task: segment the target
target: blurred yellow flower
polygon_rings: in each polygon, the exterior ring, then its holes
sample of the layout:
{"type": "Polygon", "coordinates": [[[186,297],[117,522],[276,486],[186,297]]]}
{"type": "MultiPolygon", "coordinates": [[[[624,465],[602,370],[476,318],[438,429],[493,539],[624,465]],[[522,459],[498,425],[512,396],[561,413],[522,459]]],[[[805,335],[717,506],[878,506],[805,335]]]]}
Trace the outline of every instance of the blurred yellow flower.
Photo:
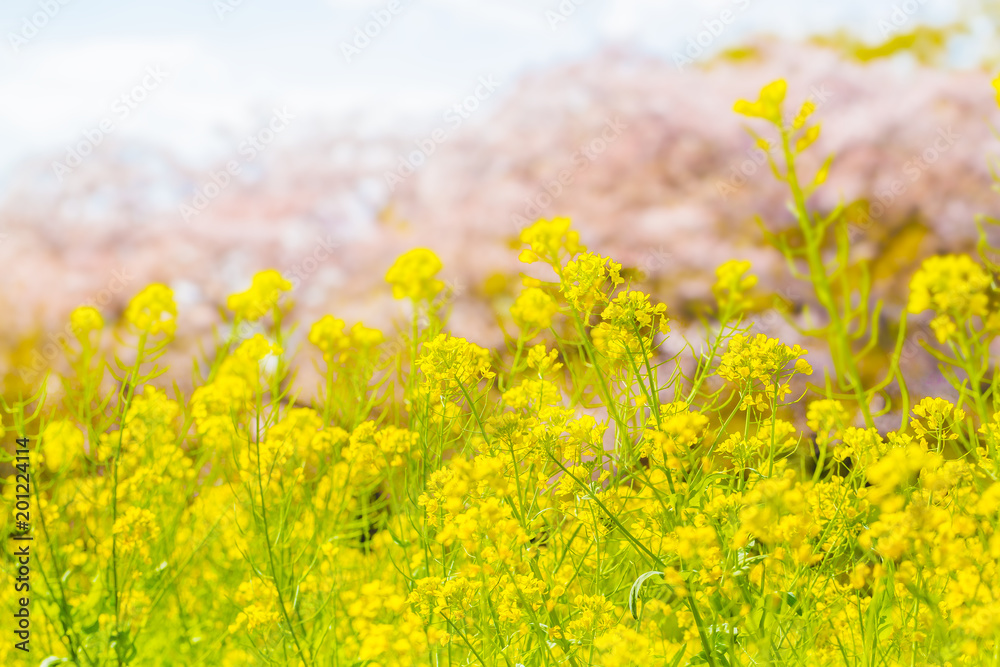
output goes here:
{"type": "Polygon", "coordinates": [[[77,426],[67,420],[63,419],[56,421],[50,422],[43,431],[40,441],[40,450],[47,468],[53,472],[57,472],[65,465],[69,465],[80,455],[84,452],[84,435],[77,426]]]}
{"type": "Polygon", "coordinates": [[[409,298],[414,301],[431,300],[443,289],[444,283],[435,276],[443,268],[443,264],[434,252],[426,248],[415,248],[405,253],[398,258],[386,273],[385,279],[392,287],[394,298],[398,299],[409,298]]]}
{"type": "Polygon", "coordinates": [[[716,270],[717,279],[712,289],[719,305],[720,311],[731,309],[736,312],[746,311],[752,304],[752,300],[747,296],[747,292],[757,284],[757,277],[747,273],[751,268],[751,262],[744,260],[730,260],[719,266],[716,270]]]}
{"type": "Polygon", "coordinates": [[[551,325],[553,317],[558,313],[559,307],[555,300],[545,291],[536,287],[526,287],[517,298],[510,310],[516,324],[526,333],[532,333],[542,329],[546,329],[551,325]]]}
{"type": "Polygon", "coordinates": [[[150,554],[150,543],[159,538],[160,530],[156,515],[146,509],[133,506],[127,508],[124,513],[115,521],[112,530],[117,539],[117,558],[128,558],[135,555],[148,563],[150,554]]]}
{"type": "Polygon", "coordinates": [[[609,295],[623,280],[620,275],[621,265],[608,258],[592,253],[584,253],[577,258],[568,262],[562,274],[560,290],[570,305],[579,312],[586,313],[599,303],[606,303],[609,299],[609,295]]]}
{"type": "Polygon", "coordinates": [[[571,223],[569,218],[560,217],[550,220],[541,219],[520,232],[520,242],[530,245],[530,249],[526,249],[521,252],[519,258],[523,263],[533,263],[539,261],[544,261],[555,267],[561,266],[564,252],[571,257],[587,249],[579,242],[579,233],[570,229],[571,223]]]}
{"type": "Polygon", "coordinates": [[[348,357],[349,351],[365,352],[380,344],[384,338],[382,332],[377,329],[366,327],[360,323],[354,324],[348,333],[344,331],[346,325],[344,321],[330,315],[326,315],[311,326],[308,340],[322,351],[325,362],[330,363],[343,363],[348,357]]]}
{"type": "Polygon", "coordinates": [[[959,324],[965,324],[971,317],[984,317],[988,314],[990,277],[984,269],[967,255],[946,255],[927,258],[911,280],[908,307],[909,313],[919,313],[931,308],[937,315],[931,325],[939,342],[944,343],[956,333],[959,324]]]}
{"type": "Polygon", "coordinates": [[[734,105],[733,110],[745,116],[762,118],[777,125],[781,124],[781,106],[787,91],[787,82],[783,79],[779,79],[764,86],[757,101],[738,100],[734,105]]]}
{"type": "Polygon", "coordinates": [[[174,301],[172,290],[164,284],[155,283],[146,287],[130,301],[125,313],[125,322],[137,333],[145,333],[151,335],[163,333],[168,337],[172,337],[176,330],[177,307],[174,301]]]}
{"type": "Polygon", "coordinates": [[[482,379],[492,378],[495,374],[490,370],[489,351],[469,342],[465,339],[453,337],[446,334],[439,334],[436,338],[424,344],[417,364],[429,382],[438,386],[442,394],[451,389],[466,388],[482,379]]]}
{"type": "Polygon", "coordinates": [[[234,312],[236,320],[253,322],[263,317],[277,305],[282,293],[292,289],[292,284],[273,268],[256,273],[253,277],[251,287],[244,291],[230,295],[227,300],[227,307],[234,312]]]}
{"type": "Polygon", "coordinates": [[[104,321],[100,313],[96,308],[89,306],[82,306],[73,310],[70,317],[70,322],[72,330],[76,336],[82,340],[87,338],[87,335],[92,331],[101,329],[104,325],[104,321]]]}

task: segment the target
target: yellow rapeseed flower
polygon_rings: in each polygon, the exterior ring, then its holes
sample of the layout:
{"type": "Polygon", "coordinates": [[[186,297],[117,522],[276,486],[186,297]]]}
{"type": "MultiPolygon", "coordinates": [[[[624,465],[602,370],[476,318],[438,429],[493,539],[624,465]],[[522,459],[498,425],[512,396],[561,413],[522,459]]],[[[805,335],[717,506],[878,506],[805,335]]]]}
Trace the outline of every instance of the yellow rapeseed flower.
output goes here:
{"type": "Polygon", "coordinates": [[[242,321],[256,321],[268,314],[277,304],[282,294],[292,289],[292,284],[277,271],[269,268],[254,275],[251,286],[247,290],[230,295],[227,300],[227,307],[234,312],[236,319],[242,321]]]}
{"type": "Polygon", "coordinates": [[[919,313],[931,308],[937,315],[931,323],[938,342],[943,343],[950,339],[971,317],[984,317],[988,314],[990,277],[984,269],[967,255],[947,255],[927,258],[911,280],[908,307],[909,313],[919,313]]]}
{"type": "Polygon", "coordinates": [[[118,558],[129,558],[135,555],[148,563],[150,555],[150,543],[156,540],[161,532],[156,515],[147,509],[131,506],[115,521],[112,530],[117,539],[116,547],[118,558]]]}
{"type": "Polygon", "coordinates": [[[737,335],[730,340],[727,351],[722,356],[718,371],[719,376],[737,384],[743,393],[742,410],[755,405],[758,410],[767,410],[773,398],[780,400],[791,391],[786,380],[794,373],[809,375],[812,371],[810,366],[802,357],[807,351],[797,345],[790,347],[773,338],[769,338],[762,333],[755,336],[737,335]],[[792,368],[786,367],[793,362],[792,368]]]}
{"type": "Polygon", "coordinates": [[[717,279],[712,288],[721,312],[731,308],[735,312],[741,312],[746,310],[752,305],[752,300],[747,296],[747,292],[757,284],[757,277],[747,273],[751,268],[751,262],[743,260],[730,260],[719,266],[716,270],[717,279]]]}
{"type": "Polygon", "coordinates": [[[528,367],[537,370],[540,376],[550,372],[556,372],[564,366],[558,362],[558,350],[554,349],[550,351],[546,351],[545,345],[539,344],[529,349],[527,359],[528,367]]]}
{"type": "Polygon", "coordinates": [[[548,293],[537,287],[527,287],[519,295],[510,310],[516,324],[528,335],[551,326],[552,320],[559,310],[558,304],[548,293]]]}
{"type": "Polygon", "coordinates": [[[45,465],[51,472],[57,472],[65,465],[69,465],[84,452],[84,436],[78,427],[68,420],[63,419],[49,423],[43,432],[40,441],[40,446],[45,465]]]}
{"type": "Polygon", "coordinates": [[[70,322],[71,328],[75,335],[81,340],[86,340],[90,332],[101,329],[104,325],[104,321],[100,313],[96,308],[89,306],[82,306],[73,310],[70,316],[70,322]]]}
{"type": "Polygon", "coordinates": [[[156,335],[162,333],[171,338],[176,330],[177,308],[170,288],[163,284],[155,283],[148,286],[133,298],[128,305],[124,316],[126,324],[136,333],[145,333],[149,335],[156,335]]]}
{"type": "Polygon", "coordinates": [[[521,242],[527,244],[529,248],[522,251],[519,258],[523,263],[545,262],[555,267],[561,266],[565,257],[571,258],[581,252],[585,252],[586,248],[580,243],[579,233],[571,229],[571,222],[569,218],[558,217],[551,220],[541,219],[523,230],[520,235],[521,242]]]}
{"type": "Polygon", "coordinates": [[[848,412],[839,401],[831,399],[821,399],[810,402],[807,411],[807,426],[816,433],[816,441],[821,445],[826,444],[835,438],[846,425],[848,418],[848,412]]]}
{"type": "Polygon", "coordinates": [[[666,304],[651,304],[648,295],[640,291],[629,290],[620,293],[610,302],[601,315],[602,321],[592,331],[595,346],[602,354],[612,359],[648,359],[653,355],[656,344],[655,337],[657,333],[666,334],[670,330],[666,313],[666,304]]]}
{"type": "Polygon", "coordinates": [[[331,315],[326,315],[313,324],[309,333],[309,341],[321,350],[324,358],[328,363],[340,362],[346,359],[350,344],[350,336],[344,330],[346,325],[344,321],[331,315]]]}
{"type": "Polygon", "coordinates": [[[415,248],[398,257],[386,274],[385,279],[392,287],[394,298],[398,299],[409,298],[414,301],[431,300],[444,288],[444,283],[435,277],[444,265],[434,252],[426,248],[415,248]]]}
{"type": "Polygon", "coordinates": [[[591,253],[584,253],[577,258],[568,262],[562,273],[560,290],[570,305],[579,312],[586,313],[599,303],[606,303],[615,287],[623,282],[620,275],[621,265],[605,257],[591,253]]]}
{"type": "Polygon", "coordinates": [[[494,377],[494,373],[490,370],[489,351],[469,342],[463,338],[457,338],[442,333],[432,340],[424,343],[417,365],[430,383],[437,386],[442,394],[459,390],[463,387],[467,390],[480,380],[494,377]]]}
{"type": "Polygon", "coordinates": [[[918,438],[925,441],[929,438],[939,445],[945,441],[956,440],[961,436],[956,430],[965,418],[965,411],[955,407],[952,403],[942,398],[924,397],[912,410],[915,418],[912,423],[913,428],[918,438]]]}
{"type": "Polygon", "coordinates": [[[783,79],[779,79],[768,84],[762,88],[758,100],[752,103],[746,100],[738,100],[734,105],[733,110],[745,116],[762,118],[777,125],[781,124],[781,106],[787,91],[787,82],[783,79]]]}

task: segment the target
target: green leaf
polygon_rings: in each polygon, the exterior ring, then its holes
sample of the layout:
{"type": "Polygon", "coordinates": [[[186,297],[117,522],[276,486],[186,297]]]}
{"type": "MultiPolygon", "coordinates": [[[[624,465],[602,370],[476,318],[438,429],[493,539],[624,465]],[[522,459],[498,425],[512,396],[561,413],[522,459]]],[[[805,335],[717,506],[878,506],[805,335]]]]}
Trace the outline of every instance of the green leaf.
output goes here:
{"type": "Polygon", "coordinates": [[[650,571],[642,574],[636,579],[631,588],[628,599],[628,607],[634,619],[638,621],[638,601],[642,586],[648,579],[656,575],[663,576],[664,573],[660,571],[650,571]]]}

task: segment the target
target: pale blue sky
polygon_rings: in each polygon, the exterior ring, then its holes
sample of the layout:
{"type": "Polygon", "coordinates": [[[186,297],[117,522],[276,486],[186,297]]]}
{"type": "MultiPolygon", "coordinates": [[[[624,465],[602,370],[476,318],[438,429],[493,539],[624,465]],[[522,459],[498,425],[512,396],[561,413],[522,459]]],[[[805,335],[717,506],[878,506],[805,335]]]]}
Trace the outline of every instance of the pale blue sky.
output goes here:
{"type": "MultiPolygon", "coordinates": [[[[285,106],[301,118],[335,118],[345,111],[363,109],[372,127],[389,126],[413,115],[435,114],[471,92],[479,76],[492,75],[507,83],[526,71],[584,56],[610,43],[625,42],[667,58],[727,9],[735,18],[710,45],[711,50],[737,43],[750,34],[764,32],[794,36],[846,26],[872,40],[879,38],[878,21],[889,17],[900,0],[839,0],[835,2],[805,2],[793,0],[581,0],[572,15],[553,29],[545,12],[558,10],[560,0],[407,0],[390,22],[350,64],[339,48],[376,11],[388,7],[388,0],[61,0],[3,0],[0,8],[0,146],[0,181],[24,157],[62,149],[105,119],[112,118],[117,136],[137,138],[170,148],[187,161],[210,160],[231,149],[233,134],[253,128],[272,106],[285,106]],[[116,114],[115,100],[142,82],[147,67],[160,67],[167,75],[125,119],[116,114]],[[45,4],[60,9],[15,50],[12,40],[45,4]],[[220,5],[235,5],[220,18],[220,5]]],[[[912,20],[937,24],[954,18],[958,2],[908,0],[916,8],[912,20]]]]}

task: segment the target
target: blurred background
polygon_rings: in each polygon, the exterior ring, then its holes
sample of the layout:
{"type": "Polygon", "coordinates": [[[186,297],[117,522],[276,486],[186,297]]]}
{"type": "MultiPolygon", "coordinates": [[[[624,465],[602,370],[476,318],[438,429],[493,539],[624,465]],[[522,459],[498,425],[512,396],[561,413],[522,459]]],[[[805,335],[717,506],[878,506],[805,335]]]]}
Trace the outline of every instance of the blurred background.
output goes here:
{"type": "Polygon", "coordinates": [[[808,290],[788,282],[780,255],[765,246],[756,215],[772,230],[791,224],[782,190],[731,105],[777,77],[788,79],[790,108],[812,98],[823,129],[811,170],[829,153],[836,155],[828,183],[813,201],[823,211],[844,202],[867,214],[852,230],[855,257],[871,259],[890,318],[905,304],[907,282],[920,259],[931,254],[975,248],[977,216],[1000,214],[991,174],[998,110],[991,82],[999,65],[996,3],[925,0],[843,0],[831,4],[783,0],[560,0],[179,0],[163,3],[116,0],[6,0],[0,7],[0,353],[6,390],[33,383],[55,362],[71,309],[95,304],[111,322],[140,288],[157,280],[173,287],[180,308],[178,350],[192,350],[212,332],[227,294],[245,289],[255,271],[276,267],[296,284],[294,318],[307,325],[325,313],[390,331],[406,316],[382,280],[396,255],[417,245],[432,248],[444,260],[453,332],[487,346],[504,344],[497,321],[519,290],[516,235],[538,217],[570,216],[590,248],[614,257],[680,321],[694,321],[710,292],[715,267],[730,258],[750,259],[770,300],[761,302],[758,327],[789,340],[795,337],[775,308],[801,310],[808,290]]]}

